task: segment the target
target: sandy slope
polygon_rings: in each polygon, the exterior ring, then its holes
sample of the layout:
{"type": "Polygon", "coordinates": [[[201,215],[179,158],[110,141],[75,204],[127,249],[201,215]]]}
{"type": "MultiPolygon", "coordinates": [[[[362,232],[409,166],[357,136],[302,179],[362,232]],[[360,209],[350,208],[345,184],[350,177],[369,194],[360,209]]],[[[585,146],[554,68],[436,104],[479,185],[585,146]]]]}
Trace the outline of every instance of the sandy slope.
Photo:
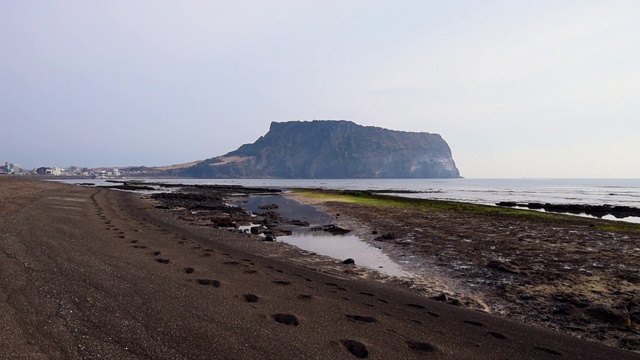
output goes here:
{"type": "Polygon", "coordinates": [[[636,354],[514,323],[482,313],[435,302],[392,286],[364,280],[339,278],[259,255],[266,248],[249,237],[218,230],[203,232],[182,227],[151,210],[148,203],[129,193],[0,177],[0,226],[0,359],[74,359],[78,358],[145,359],[191,358],[196,359],[305,359],[342,358],[401,359],[422,358],[445,359],[561,359],[610,359],[639,358],[636,354]]]}

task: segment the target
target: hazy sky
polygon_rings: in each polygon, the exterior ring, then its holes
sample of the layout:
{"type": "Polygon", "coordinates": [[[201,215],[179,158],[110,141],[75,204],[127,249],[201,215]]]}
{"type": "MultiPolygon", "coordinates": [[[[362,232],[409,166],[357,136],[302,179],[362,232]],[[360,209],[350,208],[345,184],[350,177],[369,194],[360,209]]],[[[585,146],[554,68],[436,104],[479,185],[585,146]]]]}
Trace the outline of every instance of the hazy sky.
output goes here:
{"type": "Polygon", "coordinates": [[[62,1],[0,0],[0,161],[13,161],[26,167],[79,165],[83,166],[166,165],[219,156],[266,133],[272,121],[343,119],[362,124],[407,131],[439,133],[449,143],[462,177],[640,177],[640,1],[515,1],[368,1],[278,1],[272,0],[234,1],[62,1]]]}

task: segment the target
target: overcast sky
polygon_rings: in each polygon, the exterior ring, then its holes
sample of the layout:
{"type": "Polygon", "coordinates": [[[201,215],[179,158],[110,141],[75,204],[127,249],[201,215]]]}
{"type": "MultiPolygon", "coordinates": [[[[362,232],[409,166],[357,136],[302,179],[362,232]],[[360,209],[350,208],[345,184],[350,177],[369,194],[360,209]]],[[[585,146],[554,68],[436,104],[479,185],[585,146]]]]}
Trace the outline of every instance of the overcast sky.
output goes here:
{"type": "Polygon", "coordinates": [[[397,130],[438,133],[448,142],[462,176],[471,178],[570,177],[640,178],[640,1],[515,1],[368,1],[275,1],[134,1],[56,1],[4,0],[0,4],[0,161],[16,162],[26,167],[79,165],[84,166],[167,165],[208,158],[224,154],[267,133],[271,121],[341,119],[397,130]]]}

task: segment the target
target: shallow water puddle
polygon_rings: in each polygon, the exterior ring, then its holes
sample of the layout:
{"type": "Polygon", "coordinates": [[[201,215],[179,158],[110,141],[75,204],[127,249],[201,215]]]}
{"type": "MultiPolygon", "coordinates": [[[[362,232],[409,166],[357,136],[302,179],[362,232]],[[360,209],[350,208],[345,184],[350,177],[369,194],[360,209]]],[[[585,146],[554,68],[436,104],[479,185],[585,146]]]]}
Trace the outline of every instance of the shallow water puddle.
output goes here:
{"type": "Polygon", "coordinates": [[[404,270],[379,249],[369,245],[354,235],[332,235],[322,231],[294,231],[292,235],[288,236],[280,236],[276,240],[288,243],[308,251],[342,260],[349,258],[354,259],[356,265],[370,268],[389,276],[406,277],[412,276],[412,274],[404,270]]]}
{"type": "MultiPolygon", "coordinates": [[[[341,260],[349,258],[354,259],[356,265],[370,268],[387,275],[401,277],[409,277],[414,275],[404,270],[379,249],[368,244],[355,235],[333,235],[324,231],[313,231],[306,227],[290,226],[282,226],[292,231],[292,235],[286,236],[278,236],[276,240],[288,243],[304,250],[341,260]]],[[[331,224],[335,221],[334,217],[318,210],[313,206],[300,203],[292,199],[276,195],[255,195],[247,198],[243,198],[239,205],[246,210],[252,212],[265,212],[264,206],[277,205],[273,210],[289,220],[301,220],[309,222],[313,226],[319,226],[331,224]]]]}

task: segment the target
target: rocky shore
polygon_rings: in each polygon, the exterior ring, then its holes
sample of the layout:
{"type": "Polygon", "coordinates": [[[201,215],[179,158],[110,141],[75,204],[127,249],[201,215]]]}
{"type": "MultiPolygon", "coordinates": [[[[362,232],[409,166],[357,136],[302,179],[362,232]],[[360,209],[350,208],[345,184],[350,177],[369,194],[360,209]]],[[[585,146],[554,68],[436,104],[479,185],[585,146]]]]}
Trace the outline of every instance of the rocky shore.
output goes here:
{"type": "MultiPolygon", "coordinates": [[[[416,275],[411,278],[388,278],[363,268],[346,269],[348,273],[404,286],[435,300],[452,305],[477,309],[574,336],[634,351],[640,350],[640,227],[621,230],[606,230],[610,222],[557,215],[540,217],[497,213],[481,214],[464,211],[425,211],[419,208],[386,206],[368,206],[337,198],[331,201],[319,200],[293,192],[282,196],[313,205],[333,216],[323,219],[331,222],[317,229],[340,234],[350,230],[372,245],[380,248],[416,275]]],[[[271,241],[282,235],[290,235],[287,225],[308,226],[308,221],[280,216],[277,205],[261,206],[261,212],[249,214],[239,206],[229,206],[228,201],[233,198],[236,205],[245,197],[280,193],[274,190],[214,186],[202,187],[185,188],[186,194],[177,193],[153,195],[168,209],[172,209],[177,218],[199,226],[212,226],[264,235],[263,240],[271,241]],[[254,225],[248,230],[242,226],[254,225]]],[[[345,271],[345,269],[325,264],[325,271],[345,271]]],[[[344,253],[344,257],[357,263],[357,254],[344,253]]],[[[364,191],[366,197],[376,196],[364,191]]]]}
{"type": "Polygon", "coordinates": [[[531,203],[501,202],[497,202],[497,206],[523,208],[535,210],[542,210],[555,213],[577,214],[578,215],[583,214],[599,218],[610,215],[620,219],[628,217],[640,217],[640,209],[634,207],[617,205],[600,205],[578,204],[562,204],[540,203],[535,202],[531,203]]]}
{"type": "MultiPolygon", "coordinates": [[[[380,246],[399,261],[409,258],[410,265],[416,272],[436,277],[444,287],[416,287],[435,299],[455,304],[481,308],[492,313],[549,328],[569,335],[640,352],[640,226],[615,222],[569,216],[526,212],[502,213],[486,207],[487,212],[477,211],[478,207],[472,206],[472,210],[445,210],[431,211],[414,207],[388,206],[367,206],[339,196],[332,200],[299,196],[300,200],[314,202],[328,211],[344,214],[364,229],[360,234],[362,238],[380,246]]],[[[364,197],[376,197],[369,194],[364,197]]]]}
{"type": "MultiPolygon", "coordinates": [[[[464,298],[454,305],[439,301],[455,298],[455,293],[446,293],[434,300],[403,283],[362,268],[353,264],[309,253],[277,241],[265,241],[268,235],[291,226],[305,226],[303,219],[269,213],[282,209],[267,205],[260,213],[242,215],[233,204],[249,195],[264,194],[264,190],[199,187],[152,197],[135,193],[85,186],[73,186],[0,176],[0,316],[0,359],[76,359],[99,358],[136,359],[279,359],[428,358],[441,359],[559,359],[636,359],[636,353],[558,333],[469,308],[464,298]]],[[[386,227],[378,218],[392,222],[396,215],[389,209],[378,211],[338,202],[324,202],[325,209],[331,211],[334,228],[368,232],[382,247],[411,249],[402,245],[409,224],[398,221],[400,228],[386,227]]],[[[435,255],[450,256],[445,251],[424,253],[425,260],[435,255]]],[[[500,262],[485,270],[502,273],[500,262]]],[[[472,234],[472,229],[460,227],[456,234],[472,234]]],[[[518,262],[520,273],[530,270],[518,262]]]]}

